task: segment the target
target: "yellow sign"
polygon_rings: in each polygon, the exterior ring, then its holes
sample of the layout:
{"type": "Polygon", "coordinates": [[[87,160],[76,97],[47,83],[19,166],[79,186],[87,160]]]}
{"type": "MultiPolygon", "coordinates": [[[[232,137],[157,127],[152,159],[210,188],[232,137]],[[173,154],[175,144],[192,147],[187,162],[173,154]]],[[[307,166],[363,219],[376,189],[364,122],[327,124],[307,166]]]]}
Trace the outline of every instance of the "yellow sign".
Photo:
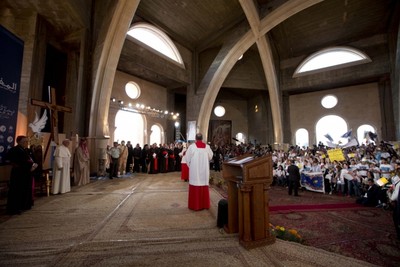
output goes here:
{"type": "Polygon", "coordinates": [[[327,152],[331,161],[331,162],[335,160],[338,161],[344,161],[346,160],[343,153],[342,149],[338,148],[339,149],[333,149],[327,150],[327,152]]]}
{"type": "Polygon", "coordinates": [[[381,178],[376,181],[376,182],[379,186],[383,186],[388,183],[388,181],[385,177],[381,177],[381,178]]]}

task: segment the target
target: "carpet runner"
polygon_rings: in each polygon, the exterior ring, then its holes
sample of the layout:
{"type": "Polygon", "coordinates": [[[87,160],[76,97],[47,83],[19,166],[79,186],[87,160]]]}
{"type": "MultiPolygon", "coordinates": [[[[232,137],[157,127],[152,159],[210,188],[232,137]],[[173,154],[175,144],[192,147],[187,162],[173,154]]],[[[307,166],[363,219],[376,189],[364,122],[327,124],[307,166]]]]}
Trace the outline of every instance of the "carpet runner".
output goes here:
{"type": "Polygon", "coordinates": [[[323,211],[328,210],[356,208],[362,208],[364,207],[360,205],[355,203],[330,203],[326,204],[304,204],[290,205],[286,205],[270,206],[269,208],[270,212],[274,213],[275,212],[282,212],[303,211],[323,211]]]}

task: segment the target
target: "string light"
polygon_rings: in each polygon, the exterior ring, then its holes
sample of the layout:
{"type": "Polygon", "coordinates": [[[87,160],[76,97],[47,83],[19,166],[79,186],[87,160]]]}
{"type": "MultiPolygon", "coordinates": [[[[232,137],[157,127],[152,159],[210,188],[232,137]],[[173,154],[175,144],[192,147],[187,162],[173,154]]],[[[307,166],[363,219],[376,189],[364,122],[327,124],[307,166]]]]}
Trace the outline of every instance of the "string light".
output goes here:
{"type": "MultiPolygon", "coordinates": [[[[153,117],[163,118],[175,120],[179,120],[179,113],[171,112],[167,110],[161,110],[148,106],[145,105],[141,103],[137,103],[133,106],[132,103],[128,103],[128,105],[124,105],[124,101],[120,100],[118,100],[118,108],[125,111],[137,113],[150,116],[153,117]]],[[[115,97],[110,99],[111,103],[111,104],[115,105],[116,101],[115,97]]]]}

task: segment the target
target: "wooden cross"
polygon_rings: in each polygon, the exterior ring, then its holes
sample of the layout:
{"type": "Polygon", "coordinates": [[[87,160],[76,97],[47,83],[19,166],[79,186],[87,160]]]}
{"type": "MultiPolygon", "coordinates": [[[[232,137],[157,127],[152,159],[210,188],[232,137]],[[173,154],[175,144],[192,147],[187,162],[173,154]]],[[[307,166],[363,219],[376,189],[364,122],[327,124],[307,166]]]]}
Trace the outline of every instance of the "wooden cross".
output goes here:
{"type": "Polygon", "coordinates": [[[41,106],[39,107],[50,109],[51,119],[51,133],[49,141],[46,147],[46,152],[45,150],[44,158],[46,158],[50,143],[53,139],[57,145],[59,144],[58,135],[58,112],[67,112],[71,113],[72,112],[72,108],[59,105],[57,105],[56,100],[56,95],[55,88],[51,88],[50,97],[50,101],[49,103],[42,101],[31,99],[31,104],[35,106],[41,106]]]}

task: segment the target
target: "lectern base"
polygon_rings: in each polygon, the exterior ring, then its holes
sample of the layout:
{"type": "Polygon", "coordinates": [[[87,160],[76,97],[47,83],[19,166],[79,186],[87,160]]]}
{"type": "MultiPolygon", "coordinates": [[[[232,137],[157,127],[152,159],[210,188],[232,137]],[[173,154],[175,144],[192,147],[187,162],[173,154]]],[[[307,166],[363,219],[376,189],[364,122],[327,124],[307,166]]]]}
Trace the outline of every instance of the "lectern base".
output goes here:
{"type": "Polygon", "coordinates": [[[253,240],[249,241],[239,240],[239,244],[243,246],[244,248],[249,249],[255,248],[263,246],[272,244],[274,243],[276,239],[275,236],[271,236],[264,239],[258,240],[253,240]]]}

